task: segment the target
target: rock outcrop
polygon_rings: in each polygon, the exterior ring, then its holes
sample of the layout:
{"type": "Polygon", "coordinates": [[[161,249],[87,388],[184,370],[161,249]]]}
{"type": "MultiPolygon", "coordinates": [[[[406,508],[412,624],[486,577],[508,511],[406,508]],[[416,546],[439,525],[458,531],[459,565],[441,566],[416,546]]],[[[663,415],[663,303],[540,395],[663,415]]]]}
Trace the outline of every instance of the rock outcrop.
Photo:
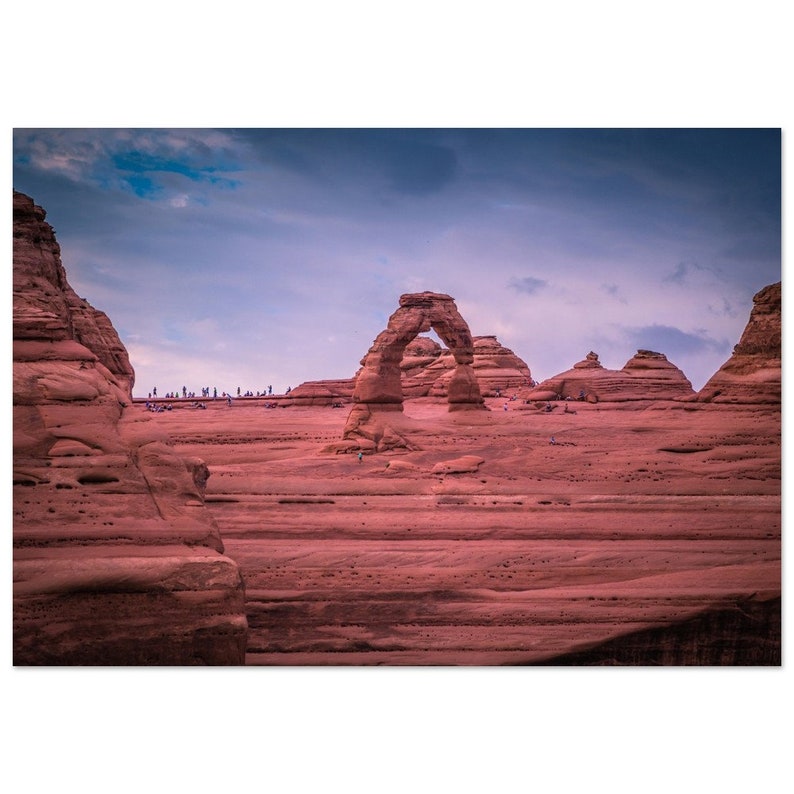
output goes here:
{"type": "MultiPolygon", "coordinates": [[[[400,367],[403,399],[411,399],[431,396],[445,400],[448,396],[448,385],[457,366],[453,353],[428,337],[418,336],[405,347],[400,367]]],[[[473,355],[472,368],[482,396],[487,397],[524,388],[531,382],[531,372],[526,363],[511,350],[503,346],[494,335],[473,337],[473,355]]],[[[293,389],[286,401],[289,405],[306,406],[318,406],[352,402],[356,381],[356,377],[345,379],[308,381],[293,389]]]]}
{"type": "Polygon", "coordinates": [[[351,402],[355,383],[355,377],[345,379],[333,379],[317,381],[308,381],[291,390],[289,396],[280,401],[285,406],[301,406],[305,407],[332,406],[351,402]]]}
{"type": "Polygon", "coordinates": [[[142,408],[130,405],[134,373],[125,349],[107,316],[79,298],[68,284],[55,237],[42,209],[25,195],[14,192],[13,468],[14,550],[13,652],[16,665],[243,664],[247,632],[242,579],[237,565],[224,555],[219,530],[203,503],[203,488],[210,473],[200,459],[182,460],[142,408]]]}
{"type": "Polygon", "coordinates": [[[419,335],[433,329],[447,345],[454,358],[455,366],[447,387],[447,397],[451,410],[458,408],[481,408],[483,401],[472,368],[474,353],[474,343],[467,324],[460,315],[452,297],[443,294],[425,292],[416,294],[405,294],[400,297],[399,307],[389,319],[387,329],[380,333],[361,363],[362,367],[357,376],[353,398],[355,403],[362,405],[390,406],[402,411],[403,396],[400,365],[407,345],[419,335]]]}
{"type": "Polygon", "coordinates": [[[13,282],[13,332],[15,361],[70,361],[85,362],[83,369],[90,363],[114,389],[118,389],[126,401],[130,399],[135,377],[127,353],[108,317],[77,296],[68,283],[60,257],[60,249],[51,226],[45,220],[45,211],[26,196],[15,191],[13,199],[14,221],[13,225],[14,259],[13,282]]]}
{"type": "Polygon", "coordinates": [[[572,368],[542,382],[529,392],[527,399],[531,401],[541,401],[561,399],[577,399],[592,402],[621,402],[643,400],[669,400],[680,399],[695,395],[691,384],[682,371],[668,360],[663,353],[639,349],[620,371],[605,369],[598,359],[598,355],[592,351],[572,368]]]}
{"type": "Polygon", "coordinates": [[[734,348],[732,355],[709,380],[698,393],[696,399],[701,402],[745,404],[779,404],[781,400],[781,339],[782,319],[781,308],[782,298],[781,281],[761,289],[753,298],[753,304],[748,323],[739,342],[734,348]]]}
{"type": "Polygon", "coordinates": [[[453,299],[449,295],[427,292],[401,295],[398,309],[390,317],[386,330],[380,333],[361,363],[362,367],[357,376],[353,396],[354,403],[344,431],[344,438],[349,441],[364,440],[368,449],[382,450],[407,445],[400,433],[388,422],[384,423],[384,413],[403,411],[402,362],[407,346],[419,335],[433,329],[448,347],[456,363],[445,387],[450,410],[483,409],[483,400],[472,365],[474,358],[474,342],[467,324],[458,311],[453,299]]]}
{"type": "MultiPolygon", "coordinates": [[[[494,335],[473,337],[474,350],[472,368],[482,396],[496,396],[502,392],[526,387],[532,381],[529,367],[509,349],[502,346],[494,335]]],[[[443,350],[436,344],[437,350],[433,359],[427,362],[427,357],[410,356],[412,344],[406,350],[406,356],[403,360],[403,390],[406,396],[430,396],[444,398],[448,396],[449,383],[455,370],[456,362],[451,350],[443,350]],[[417,363],[421,363],[421,368],[417,367],[417,363]]],[[[429,338],[415,341],[432,342],[429,338]]]]}

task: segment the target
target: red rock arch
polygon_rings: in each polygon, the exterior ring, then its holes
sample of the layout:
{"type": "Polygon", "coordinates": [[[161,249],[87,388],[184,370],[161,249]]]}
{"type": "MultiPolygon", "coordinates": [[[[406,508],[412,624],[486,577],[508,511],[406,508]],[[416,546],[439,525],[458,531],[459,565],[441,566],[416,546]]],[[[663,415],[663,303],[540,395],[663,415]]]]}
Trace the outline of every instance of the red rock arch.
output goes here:
{"type": "Polygon", "coordinates": [[[362,367],[357,377],[353,395],[354,405],[346,425],[344,437],[350,439],[365,437],[375,440],[376,448],[382,448],[383,444],[373,436],[374,413],[384,411],[403,411],[403,396],[400,365],[406,346],[420,334],[433,330],[447,346],[454,357],[456,366],[448,387],[449,410],[483,409],[483,399],[472,366],[474,355],[474,343],[468,326],[449,295],[427,292],[401,295],[399,307],[390,318],[386,329],[378,335],[361,363],[362,367]]]}
{"type": "Polygon", "coordinates": [[[469,328],[450,296],[431,292],[401,295],[398,309],[390,318],[386,329],[380,333],[361,363],[362,367],[356,381],[353,397],[354,402],[383,406],[389,405],[401,410],[403,399],[400,365],[406,346],[420,334],[434,330],[452,353],[457,365],[448,389],[450,409],[482,406],[483,400],[472,368],[474,345],[469,328]]]}

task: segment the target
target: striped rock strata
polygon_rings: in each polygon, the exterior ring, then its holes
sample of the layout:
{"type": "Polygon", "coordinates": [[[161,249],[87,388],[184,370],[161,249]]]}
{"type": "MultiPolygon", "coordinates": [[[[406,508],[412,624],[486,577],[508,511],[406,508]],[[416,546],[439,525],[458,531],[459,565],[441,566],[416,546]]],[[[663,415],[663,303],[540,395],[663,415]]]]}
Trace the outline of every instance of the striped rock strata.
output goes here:
{"type": "Polygon", "coordinates": [[[637,354],[631,358],[621,370],[610,370],[603,367],[596,353],[591,352],[581,361],[568,370],[542,382],[527,395],[529,400],[536,401],[559,399],[585,399],[590,402],[619,402],[641,400],[666,400],[683,398],[694,394],[691,384],[682,371],[668,360],[664,354],[646,350],[638,350],[637,354]]]}

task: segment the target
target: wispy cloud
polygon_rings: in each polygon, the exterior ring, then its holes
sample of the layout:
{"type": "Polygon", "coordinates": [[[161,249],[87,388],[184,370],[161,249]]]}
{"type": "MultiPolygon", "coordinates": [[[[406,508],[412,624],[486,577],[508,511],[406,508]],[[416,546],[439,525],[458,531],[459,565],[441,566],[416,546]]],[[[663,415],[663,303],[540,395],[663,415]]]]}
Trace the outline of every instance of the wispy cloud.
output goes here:
{"type": "Polygon", "coordinates": [[[673,271],[663,276],[662,282],[676,284],[682,286],[690,284],[695,279],[701,280],[705,277],[720,278],[720,269],[713,267],[702,265],[696,262],[686,262],[682,261],[677,264],[673,271]]]}
{"type": "Polygon", "coordinates": [[[535,294],[548,286],[548,281],[531,276],[524,277],[515,277],[510,280],[509,284],[510,288],[520,293],[531,295],[535,294]]]}
{"type": "Polygon", "coordinates": [[[640,349],[650,349],[673,357],[683,354],[689,354],[707,351],[721,353],[728,353],[732,347],[727,339],[715,339],[710,336],[706,329],[701,329],[691,332],[685,331],[676,327],[665,325],[653,324],[645,326],[624,329],[624,335],[631,346],[640,349]]]}
{"type": "Polygon", "coordinates": [[[599,288],[603,292],[621,303],[626,304],[627,300],[622,294],[618,285],[614,283],[606,284],[607,283],[602,283],[599,288]]]}
{"type": "Polygon", "coordinates": [[[725,297],[720,297],[714,304],[710,303],[707,307],[708,311],[712,314],[719,317],[728,317],[733,318],[737,316],[738,314],[736,307],[725,297]]]}
{"type": "Polygon", "coordinates": [[[164,130],[97,130],[66,129],[62,130],[15,130],[15,164],[64,177],[76,183],[87,183],[106,191],[129,189],[140,198],[171,200],[168,176],[178,176],[185,180],[220,185],[227,188],[236,186],[237,182],[231,176],[239,167],[236,159],[230,155],[230,140],[222,131],[164,130]]]}

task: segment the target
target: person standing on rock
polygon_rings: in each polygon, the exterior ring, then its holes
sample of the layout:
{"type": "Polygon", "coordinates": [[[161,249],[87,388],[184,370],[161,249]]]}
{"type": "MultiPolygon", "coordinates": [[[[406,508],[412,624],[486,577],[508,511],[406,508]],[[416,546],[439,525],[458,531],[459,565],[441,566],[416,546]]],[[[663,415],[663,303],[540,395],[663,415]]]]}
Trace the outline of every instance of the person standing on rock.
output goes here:
{"type": "Polygon", "coordinates": [[[358,459],[359,463],[361,463],[363,459],[363,454],[364,453],[360,452],[358,454],[358,459]]]}

